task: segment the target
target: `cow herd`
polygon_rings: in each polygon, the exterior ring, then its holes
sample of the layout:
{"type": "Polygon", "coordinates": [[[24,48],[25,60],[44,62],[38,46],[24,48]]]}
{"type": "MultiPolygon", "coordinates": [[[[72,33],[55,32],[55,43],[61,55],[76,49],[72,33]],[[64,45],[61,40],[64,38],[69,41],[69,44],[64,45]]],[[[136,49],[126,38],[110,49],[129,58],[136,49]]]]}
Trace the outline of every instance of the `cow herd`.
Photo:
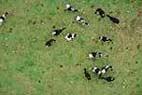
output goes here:
{"type": "MultiPolygon", "coordinates": [[[[95,66],[91,67],[91,70],[87,70],[87,68],[84,68],[84,75],[87,80],[91,80],[92,78],[90,73],[94,74],[93,75],[98,77],[98,79],[107,80],[105,81],[110,82],[114,80],[115,78],[111,76],[109,76],[107,72],[113,70],[112,66],[109,64],[106,65],[101,67],[100,68],[96,66],[96,63],[95,66]]],[[[95,14],[101,18],[103,18],[108,17],[111,22],[115,24],[119,24],[119,22],[120,22],[118,18],[111,16],[104,11],[103,9],[99,8],[98,7],[94,13],[95,14]]],[[[93,51],[88,54],[88,58],[92,60],[94,60],[102,58],[102,57],[106,55],[102,53],[104,52],[97,51],[93,51]]],[[[79,24],[83,26],[89,26],[89,22],[82,16],[80,15],[78,15],[74,17],[73,20],[79,24]]],[[[64,11],[67,12],[73,13],[80,12],[79,10],[70,4],[66,4],[65,7],[64,11]]],[[[51,34],[56,38],[56,36],[59,36],[66,28],[67,27],[60,28],[56,28],[54,26],[51,34]]],[[[76,33],[72,33],[70,32],[65,35],[64,39],[68,41],[73,41],[78,35],[76,33]]],[[[108,37],[103,35],[103,36],[98,37],[98,39],[99,41],[104,43],[108,42],[112,42],[112,39],[108,37]]],[[[50,47],[55,43],[56,43],[56,39],[50,38],[52,39],[47,40],[45,43],[45,47],[49,48],[50,47]]],[[[2,25],[5,21],[8,14],[8,12],[4,13],[1,17],[0,15],[0,25],[2,25]]]]}
{"type": "MultiPolygon", "coordinates": [[[[110,82],[114,80],[115,78],[113,76],[109,76],[108,73],[108,72],[113,70],[112,66],[108,64],[104,66],[103,66],[100,68],[95,65],[91,70],[87,70],[87,68],[84,68],[84,75],[87,80],[91,80],[92,79],[91,76],[90,72],[95,76],[99,77],[97,78],[99,79],[106,80],[104,81],[110,82]]],[[[93,13],[95,14],[101,18],[103,18],[108,17],[111,22],[115,24],[119,24],[120,20],[119,22],[119,19],[109,15],[110,14],[106,14],[104,10],[100,8],[97,8],[95,12],[93,13]]],[[[104,56],[106,55],[102,52],[98,51],[92,51],[94,52],[90,52],[88,55],[88,58],[92,60],[95,60],[103,57],[104,56]]],[[[76,15],[78,16],[75,16],[73,20],[75,20],[73,21],[83,26],[89,26],[89,22],[82,16],[80,15],[76,15]]],[[[80,11],[79,10],[73,6],[69,4],[66,4],[65,7],[64,11],[67,12],[75,13],[80,11]]],[[[68,33],[67,33],[65,37],[64,36],[65,40],[69,41],[73,41],[76,36],[77,38],[77,34],[75,33],[70,33],[72,32],[68,33]]],[[[99,37],[98,36],[98,40],[103,43],[110,42],[112,42],[112,39],[111,38],[104,35],[99,37]]],[[[53,30],[52,33],[53,36],[57,36],[61,34],[66,28],[64,27],[65,28],[55,29],[53,30]]],[[[51,39],[46,42],[46,47],[50,47],[56,40],[55,39],[51,39]]]]}

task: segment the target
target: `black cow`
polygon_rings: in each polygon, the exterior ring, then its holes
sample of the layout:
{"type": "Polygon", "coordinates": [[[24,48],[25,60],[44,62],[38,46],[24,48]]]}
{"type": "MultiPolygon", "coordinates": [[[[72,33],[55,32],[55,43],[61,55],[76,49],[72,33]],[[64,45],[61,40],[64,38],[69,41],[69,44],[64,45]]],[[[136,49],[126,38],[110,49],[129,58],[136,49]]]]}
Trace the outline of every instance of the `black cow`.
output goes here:
{"type": "Polygon", "coordinates": [[[105,17],[105,13],[104,10],[100,9],[102,8],[97,8],[95,12],[95,14],[99,15],[102,19],[103,18],[105,17]]]}
{"type": "Polygon", "coordinates": [[[100,36],[99,39],[100,41],[105,42],[112,42],[112,39],[111,39],[106,36],[100,36]]]}
{"type": "Polygon", "coordinates": [[[45,43],[46,48],[47,47],[50,47],[54,41],[55,42],[57,41],[55,39],[51,39],[49,40],[45,43]]]}
{"type": "Polygon", "coordinates": [[[91,80],[91,76],[87,70],[88,69],[84,68],[84,74],[87,79],[87,80],[91,80]]]}
{"type": "Polygon", "coordinates": [[[84,25],[88,26],[90,24],[88,22],[85,22],[81,24],[84,25]]]}
{"type": "Polygon", "coordinates": [[[108,82],[114,81],[116,79],[113,77],[109,76],[107,77],[101,77],[101,79],[103,79],[107,81],[108,82]]]}
{"type": "Polygon", "coordinates": [[[60,35],[63,30],[67,28],[62,28],[60,29],[55,29],[52,31],[52,35],[55,36],[56,36],[60,35]]]}
{"type": "Polygon", "coordinates": [[[111,21],[116,24],[119,24],[120,22],[118,18],[110,16],[111,15],[107,15],[107,16],[110,20],[111,21]]]}

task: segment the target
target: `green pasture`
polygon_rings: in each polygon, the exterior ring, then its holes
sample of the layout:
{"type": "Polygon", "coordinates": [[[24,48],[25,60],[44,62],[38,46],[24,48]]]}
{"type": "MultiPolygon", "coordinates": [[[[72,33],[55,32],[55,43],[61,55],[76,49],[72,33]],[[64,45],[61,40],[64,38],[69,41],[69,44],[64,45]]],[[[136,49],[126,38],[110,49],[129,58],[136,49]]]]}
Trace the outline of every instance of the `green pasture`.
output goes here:
{"type": "Polygon", "coordinates": [[[6,11],[10,12],[7,19],[5,23],[0,27],[0,95],[142,95],[142,0],[0,0],[0,16],[6,11]],[[114,68],[113,72],[108,72],[115,77],[115,81],[109,83],[103,80],[99,79],[91,73],[92,78],[93,79],[89,81],[84,78],[83,69],[85,68],[90,69],[94,64],[100,67],[106,64],[111,64],[114,68]],[[115,25],[107,18],[102,19],[98,21],[98,17],[94,13],[96,8],[101,7],[108,13],[120,19],[120,24],[115,25]],[[109,55],[108,57],[104,57],[95,61],[95,62],[87,58],[88,53],[92,51],[101,51],[109,55]],[[87,28],[82,26],[77,23],[72,23],[76,15],[81,15],[91,24],[87,28]],[[53,37],[51,34],[54,24],[58,28],[65,26],[66,30],[58,37],[53,37]],[[65,12],[64,9],[67,2],[73,5],[81,11],[78,13],[65,12]],[[107,35],[113,39],[113,43],[102,43],[98,41],[98,37],[102,35],[107,35]],[[63,37],[70,32],[77,33],[77,37],[71,42],[67,42],[63,37]],[[51,38],[58,40],[52,47],[48,48],[45,47],[45,42],[51,38]]]}

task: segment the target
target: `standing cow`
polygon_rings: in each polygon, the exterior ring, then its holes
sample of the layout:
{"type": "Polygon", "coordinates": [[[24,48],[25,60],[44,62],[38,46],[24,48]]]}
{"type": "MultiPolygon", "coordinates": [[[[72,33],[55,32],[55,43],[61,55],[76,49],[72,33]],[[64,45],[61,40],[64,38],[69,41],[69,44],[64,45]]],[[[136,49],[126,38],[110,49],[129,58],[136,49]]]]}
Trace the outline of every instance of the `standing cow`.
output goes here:
{"type": "Polygon", "coordinates": [[[0,26],[4,23],[8,14],[8,12],[5,12],[4,14],[0,16],[0,26]]]}

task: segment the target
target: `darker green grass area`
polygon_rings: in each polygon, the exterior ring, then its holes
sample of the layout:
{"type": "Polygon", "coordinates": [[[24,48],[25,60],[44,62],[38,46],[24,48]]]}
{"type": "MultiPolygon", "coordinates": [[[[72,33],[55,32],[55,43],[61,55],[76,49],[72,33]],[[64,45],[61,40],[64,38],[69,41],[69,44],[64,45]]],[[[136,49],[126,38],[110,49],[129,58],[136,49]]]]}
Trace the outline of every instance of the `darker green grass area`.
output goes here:
{"type": "Polygon", "coordinates": [[[6,11],[8,11],[9,15],[6,21],[0,28],[0,95],[95,95],[141,95],[142,84],[142,80],[140,77],[142,74],[141,68],[142,66],[142,53],[142,19],[140,10],[142,5],[141,0],[0,0],[0,14],[2,14],[6,11]],[[92,79],[91,81],[88,81],[84,78],[83,69],[86,68],[90,70],[92,66],[96,65],[100,67],[106,64],[111,64],[115,71],[107,73],[115,77],[115,81],[109,83],[105,81],[99,79],[93,74],[89,71],[91,73],[92,79]],[[99,21],[97,16],[94,13],[95,9],[99,7],[103,8],[107,12],[120,19],[120,25],[115,25],[110,22],[108,18],[104,18],[99,21]],[[89,60],[87,57],[90,51],[101,51],[110,56],[104,57],[95,61],[89,60]],[[84,27],[76,23],[72,23],[76,15],[81,15],[90,23],[90,27],[84,27]],[[52,37],[51,32],[54,24],[57,28],[66,27],[65,31],[61,35],[57,37],[52,37]],[[65,12],[64,9],[67,3],[71,4],[81,11],[78,13],[65,12]],[[102,43],[98,41],[98,37],[102,35],[106,35],[113,39],[113,43],[102,43]],[[71,42],[65,41],[64,37],[68,32],[72,32],[77,33],[77,37],[71,42]],[[51,38],[58,40],[52,47],[48,48],[45,47],[45,42],[51,38]]]}

